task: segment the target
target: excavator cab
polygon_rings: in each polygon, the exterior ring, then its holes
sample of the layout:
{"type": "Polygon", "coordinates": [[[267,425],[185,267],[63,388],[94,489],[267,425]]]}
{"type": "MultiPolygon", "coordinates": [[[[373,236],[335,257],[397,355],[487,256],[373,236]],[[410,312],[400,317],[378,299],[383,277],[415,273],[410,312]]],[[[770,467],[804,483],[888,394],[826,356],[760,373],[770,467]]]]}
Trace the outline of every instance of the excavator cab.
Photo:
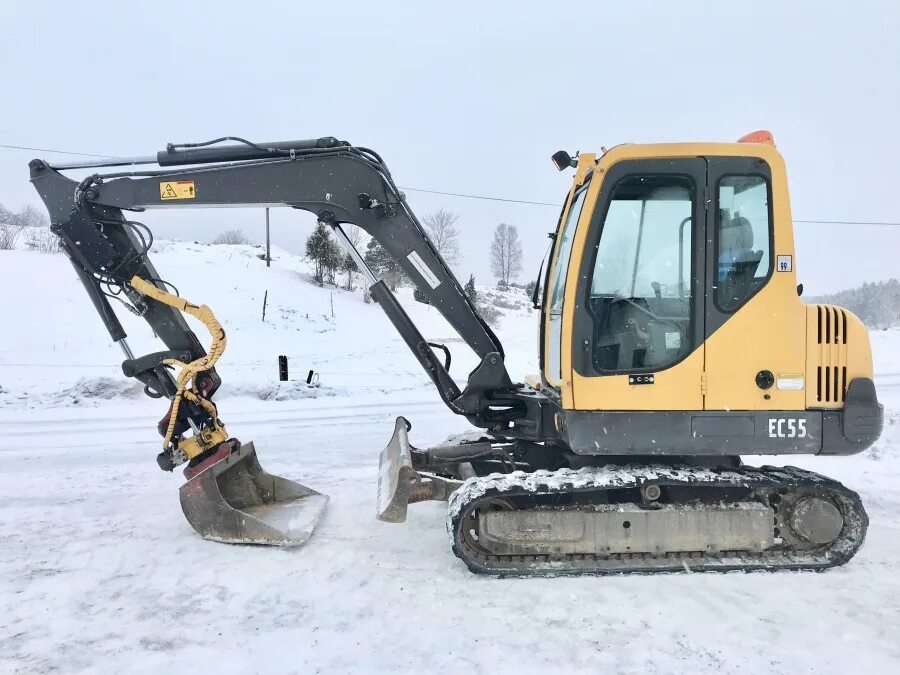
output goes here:
{"type": "MultiPolygon", "coordinates": [[[[743,454],[838,453],[848,450],[847,438],[819,410],[869,388],[872,376],[871,350],[861,321],[840,309],[839,355],[808,328],[830,310],[808,306],[800,299],[785,165],[769,133],[760,132],[737,143],[618,145],[602,155],[580,154],[547,276],[542,314],[542,387],[559,401],[570,449],[575,453],[596,454],[596,435],[606,428],[605,453],[692,455],[726,451],[731,444],[743,454]],[[807,429],[803,435],[769,435],[768,423],[781,417],[807,429]],[[829,385],[818,384],[820,369],[829,385]]],[[[876,402],[868,401],[873,430],[880,413],[876,402]]]]}

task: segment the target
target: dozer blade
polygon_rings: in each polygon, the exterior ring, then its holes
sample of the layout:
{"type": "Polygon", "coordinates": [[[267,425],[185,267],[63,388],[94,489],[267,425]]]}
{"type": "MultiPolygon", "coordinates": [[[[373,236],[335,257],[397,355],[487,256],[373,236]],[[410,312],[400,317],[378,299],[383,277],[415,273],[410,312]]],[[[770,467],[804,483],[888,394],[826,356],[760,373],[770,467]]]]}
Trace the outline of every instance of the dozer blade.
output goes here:
{"type": "Polygon", "coordinates": [[[463,484],[461,480],[436,475],[430,472],[418,472],[413,465],[413,455],[422,456],[430,453],[434,450],[423,451],[410,445],[407,434],[411,426],[403,416],[396,418],[395,430],[390,442],[380,455],[377,500],[377,518],[383,522],[400,523],[406,521],[408,504],[430,500],[447,501],[451,494],[463,484]]]}
{"type": "Polygon", "coordinates": [[[385,522],[400,523],[406,520],[408,504],[412,490],[418,479],[417,473],[412,466],[410,447],[408,439],[409,422],[402,416],[397,418],[394,433],[389,443],[380,455],[377,500],[377,518],[385,522]]]}
{"type": "Polygon", "coordinates": [[[329,497],[293,481],[267,473],[260,465],[253,443],[248,443],[207,467],[186,482],[180,489],[180,499],[184,515],[195,530],[206,539],[227,543],[258,544],[292,547],[304,544],[312,534],[323,515],[329,497]]]}

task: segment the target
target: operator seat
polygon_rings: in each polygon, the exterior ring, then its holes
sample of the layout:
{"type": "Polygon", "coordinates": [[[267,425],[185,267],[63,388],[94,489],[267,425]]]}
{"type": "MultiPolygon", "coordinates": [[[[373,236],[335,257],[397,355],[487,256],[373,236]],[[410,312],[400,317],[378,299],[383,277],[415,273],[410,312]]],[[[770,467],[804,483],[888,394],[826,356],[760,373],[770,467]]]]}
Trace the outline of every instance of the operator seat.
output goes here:
{"type": "Polygon", "coordinates": [[[720,239],[719,244],[720,256],[718,262],[718,281],[719,291],[717,295],[720,305],[727,310],[733,310],[753,294],[757,270],[764,253],[762,250],[753,251],[754,237],[752,225],[747,218],[738,215],[727,220],[723,219],[719,235],[720,239]]]}

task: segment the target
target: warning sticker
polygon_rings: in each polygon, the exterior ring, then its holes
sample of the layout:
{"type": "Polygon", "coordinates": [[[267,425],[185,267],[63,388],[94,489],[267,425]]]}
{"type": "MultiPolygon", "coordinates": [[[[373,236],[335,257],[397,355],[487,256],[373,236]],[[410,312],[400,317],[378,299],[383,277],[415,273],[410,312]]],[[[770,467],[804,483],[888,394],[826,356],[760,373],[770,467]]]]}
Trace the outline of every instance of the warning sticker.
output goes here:
{"type": "Polygon", "coordinates": [[[160,200],[168,200],[193,199],[196,197],[195,190],[195,184],[193,180],[188,181],[178,181],[160,182],[160,200]]]}
{"type": "Polygon", "coordinates": [[[432,289],[436,288],[440,285],[440,281],[422,259],[417,252],[413,251],[407,256],[409,260],[432,289]]]}

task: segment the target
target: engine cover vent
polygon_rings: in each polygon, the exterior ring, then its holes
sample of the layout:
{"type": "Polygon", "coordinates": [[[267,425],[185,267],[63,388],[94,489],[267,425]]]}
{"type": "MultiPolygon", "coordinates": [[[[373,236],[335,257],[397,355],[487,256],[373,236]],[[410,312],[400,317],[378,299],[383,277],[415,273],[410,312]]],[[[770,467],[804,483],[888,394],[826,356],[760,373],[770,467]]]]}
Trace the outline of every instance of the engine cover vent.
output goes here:
{"type": "Polygon", "coordinates": [[[847,337],[848,331],[846,310],[830,305],[816,305],[817,319],[817,344],[818,348],[816,372],[816,399],[819,404],[828,405],[843,405],[848,384],[847,379],[847,337]]]}

